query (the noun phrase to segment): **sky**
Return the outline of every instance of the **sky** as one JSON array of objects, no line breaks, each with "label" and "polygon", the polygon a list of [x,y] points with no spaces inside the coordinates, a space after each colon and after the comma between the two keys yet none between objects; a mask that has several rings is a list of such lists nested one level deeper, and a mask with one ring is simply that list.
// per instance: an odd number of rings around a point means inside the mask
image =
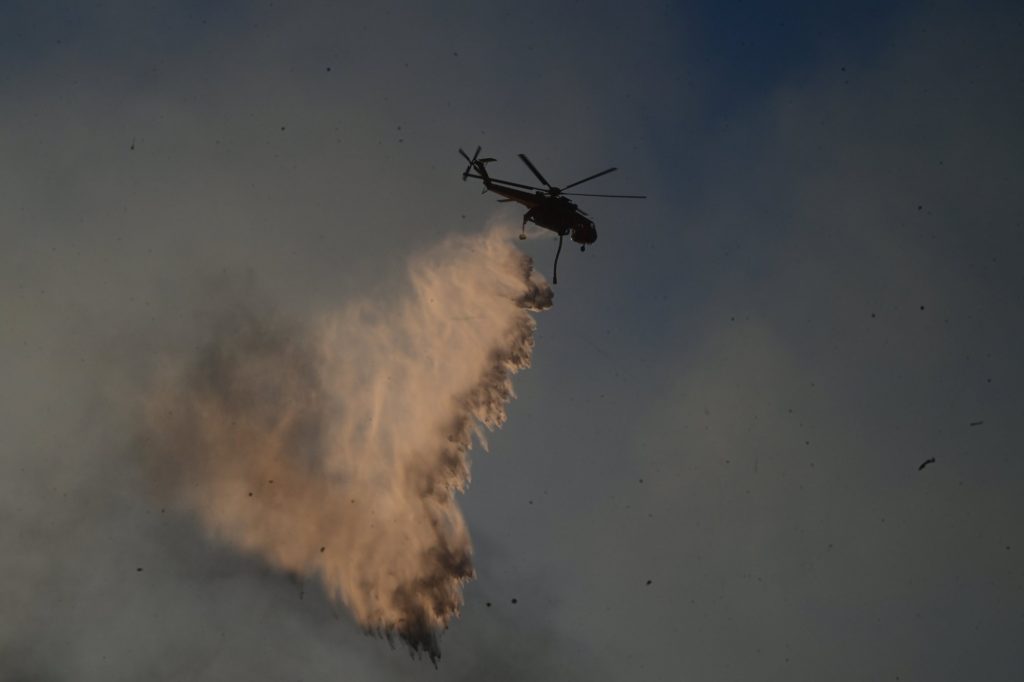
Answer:
[{"label": "sky", "polygon": [[[0,678],[19,680],[411,680],[431,676],[440,680],[1017,680],[1024,677],[1024,434],[1021,430],[1024,320],[1024,13],[1015,3],[519,3],[17,2],[5,2],[0,48]],[[584,191],[648,195],[646,201],[581,200],[600,236],[588,251],[564,250],[552,309],[537,313],[532,366],[516,375],[506,423],[471,453],[472,479],[458,499],[473,544],[476,578],[465,585],[463,613],[441,634],[439,667],[361,629],[327,592],[217,538],[157,492],[142,406],[160,368],[207,345],[220,320],[241,309],[301,324],[369,300],[384,309],[409,289],[409,263],[453,236],[471,237],[499,224],[518,231],[521,211],[462,181],[458,148],[496,157],[489,171],[512,182],[532,181],[516,154],[525,152],[555,185],[617,166]],[[555,236],[533,229],[519,247],[550,277]]]}]

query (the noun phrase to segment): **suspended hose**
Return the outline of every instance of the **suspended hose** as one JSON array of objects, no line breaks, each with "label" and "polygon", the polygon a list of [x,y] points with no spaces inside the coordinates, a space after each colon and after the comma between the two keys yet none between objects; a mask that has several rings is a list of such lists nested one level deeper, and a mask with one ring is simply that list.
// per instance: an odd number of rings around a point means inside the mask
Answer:
[{"label": "suspended hose", "polygon": [[557,249],[554,263],[553,276],[553,284],[557,284],[557,268],[558,260],[562,247],[564,235],[560,234],[559,237],[558,249]]}]

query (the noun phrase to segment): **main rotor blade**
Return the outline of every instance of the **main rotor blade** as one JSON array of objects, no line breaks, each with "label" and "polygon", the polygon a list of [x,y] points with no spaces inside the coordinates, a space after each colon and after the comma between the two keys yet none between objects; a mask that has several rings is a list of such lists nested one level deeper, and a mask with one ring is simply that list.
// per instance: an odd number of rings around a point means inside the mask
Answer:
[{"label": "main rotor blade", "polygon": [[460,148],[459,147],[459,152],[467,162],[472,163],[472,161],[468,155]]},{"label": "main rotor blade", "polygon": [[538,191],[544,191],[543,188],[540,188],[523,184],[493,178],[489,178],[491,183],[498,183],[510,186],[526,189]]},{"label": "main rotor blade", "polygon": [[606,170],[585,178],[577,181],[562,188],[564,190],[578,185],[607,174],[617,170],[616,166]]},{"label": "main rotor blade", "polygon": [[644,195],[619,195],[601,194],[579,193],[563,193],[572,196],[602,197],[609,198],[619,198],[642,199],[648,198]]},{"label": "main rotor blade", "polygon": [[550,188],[552,187],[532,163],[526,156],[525,154],[520,153],[518,156],[529,168],[533,173],[546,187]]}]

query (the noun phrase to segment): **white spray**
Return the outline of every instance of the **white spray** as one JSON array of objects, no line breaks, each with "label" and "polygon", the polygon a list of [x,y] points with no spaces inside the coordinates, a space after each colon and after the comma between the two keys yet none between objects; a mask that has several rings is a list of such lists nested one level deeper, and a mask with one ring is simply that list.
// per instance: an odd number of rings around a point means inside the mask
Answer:
[{"label": "white spray", "polygon": [[160,484],[182,507],[191,511],[214,537],[283,571],[319,578],[332,598],[342,601],[366,630],[398,636],[436,661],[439,653],[435,634],[460,613],[463,583],[473,576],[471,540],[454,495],[468,484],[471,435],[500,426],[506,418],[505,406],[514,396],[510,377],[530,364],[535,323],[530,313],[551,306],[552,291],[503,232],[494,230],[480,237],[453,237],[410,263],[411,293],[390,306],[365,299],[305,326],[288,326],[242,313],[230,318],[197,357],[165,370],[148,404],[149,426],[158,459]]}]

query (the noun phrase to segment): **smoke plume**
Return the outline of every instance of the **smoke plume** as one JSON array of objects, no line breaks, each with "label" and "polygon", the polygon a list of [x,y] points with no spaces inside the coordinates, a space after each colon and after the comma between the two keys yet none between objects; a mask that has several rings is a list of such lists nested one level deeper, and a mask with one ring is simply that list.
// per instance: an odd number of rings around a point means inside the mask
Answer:
[{"label": "smoke plume", "polygon": [[193,513],[211,536],[282,571],[320,579],[331,598],[342,601],[366,631],[398,636],[436,662],[439,653],[436,636],[460,611],[463,583],[474,576],[471,539],[454,495],[468,484],[472,435],[485,447],[484,430],[499,427],[506,418],[505,405],[514,397],[511,375],[530,365],[535,323],[530,313],[550,307],[553,293],[527,257],[513,247],[499,230],[481,236],[452,238],[409,263],[410,287],[404,296],[389,303],[367,299],[303,324],[237,310],[226,316],[197,356],[166,364],[146,408],[160,488],[181,508]]}]

